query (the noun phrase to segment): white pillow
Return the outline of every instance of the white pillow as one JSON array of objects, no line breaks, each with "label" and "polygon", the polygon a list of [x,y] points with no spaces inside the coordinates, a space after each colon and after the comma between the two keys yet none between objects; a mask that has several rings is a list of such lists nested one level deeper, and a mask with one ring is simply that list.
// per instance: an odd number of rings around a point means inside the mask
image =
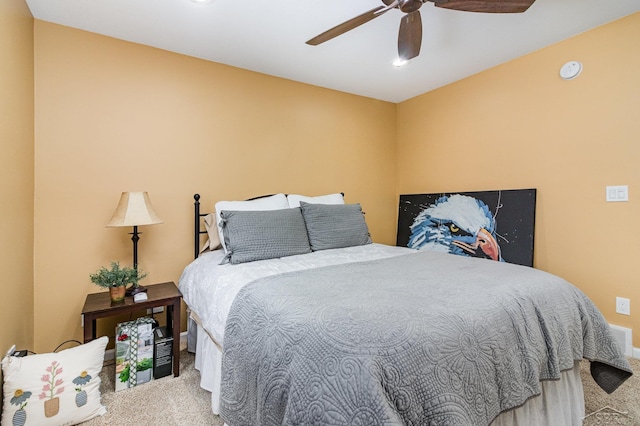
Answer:
[{"label": "white pillow", "polygon": [[108,337],[104,336],[86,344],[54,353],[30,355],[25,357],[6,357],[1,361],[4,380],[4,404],[1,425],[74,425],[103,414],[107,411],[100,401],[100,378]]},{"label": "white pillow", "polygon": [[282,193],[270,196],[248,201],[220,201],[215,204],[215,214],[218,231],[219,239],[226,254],[227,252],[227,248],[224,241],[224,237],[221,224],[220,212],[224,210],[235,211],[260,211],[277,210],[289,208],[286,196]]},{"label": "white pillow", "polygon": [[333,205],[338,204],[344,204],[344,199],[343,194],[339,193],[334,194],[330,194],[321,196],[311,197],[295,194],[291,194],[287,196],[288,204],[290,208],[300,207],[300,201],[305,202],[311,204],[329,204]]}]

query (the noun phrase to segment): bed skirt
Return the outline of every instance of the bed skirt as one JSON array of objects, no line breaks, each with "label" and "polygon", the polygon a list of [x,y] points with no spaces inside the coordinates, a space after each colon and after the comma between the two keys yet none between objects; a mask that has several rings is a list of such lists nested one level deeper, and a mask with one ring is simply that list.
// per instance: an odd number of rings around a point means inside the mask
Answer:
[{"label": "bed skirt", "polygon": [[[536,424],[582,426],[585,413],[583,388],[580,374],[579,361],[576,361],[573,369],[561,372],[561,380],[548,380],[542,382],[542,394],[531,398],[523,405],[514,409],[503,412],[492,422],[490,426],[522,426]],[[195,350],[195,368],[201,373],[200,387],[211,393],[211,407],[213,414],[218,415],[220,410],[220,386],[222,353],[221,348],[201,326],[195,313],[191,312],[189,323],[190,331],[187,336],[192,339],[187,344]]]}]

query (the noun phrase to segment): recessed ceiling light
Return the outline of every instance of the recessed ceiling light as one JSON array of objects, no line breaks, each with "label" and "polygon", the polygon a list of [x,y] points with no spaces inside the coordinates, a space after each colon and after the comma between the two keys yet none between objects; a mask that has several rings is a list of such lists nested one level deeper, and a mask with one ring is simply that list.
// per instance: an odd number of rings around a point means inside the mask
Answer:
[{"label": "recessed ceiling light", "polygon": [[392,62],[395,67],[401,67],[407,64],[408,62],[407,60],[399,58],[398,58]]},{"label": "recessed ceiling light", "polygon": [[193,2],[197,4],[206,4],[211,2],[213,0],[190,0]]}]

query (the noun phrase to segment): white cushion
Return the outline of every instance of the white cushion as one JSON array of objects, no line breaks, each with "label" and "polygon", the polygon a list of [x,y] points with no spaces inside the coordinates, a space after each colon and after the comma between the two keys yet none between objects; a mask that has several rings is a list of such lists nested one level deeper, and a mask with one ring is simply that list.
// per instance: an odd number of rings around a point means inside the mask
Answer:
[{"label": "white cushion", "polygon": [[311,204],[344,204],[344,199],[343,194],[339,193],[325,195],[312,197],[295,194],[290,194],[287,196],[288,204],[290,208],[300,207],[300,201],[305,202]]},{"label": "white cushion", "polygon": [[102,371],[105,349],[109,338],[105,336],[85,344],[55,353],[36,354],[23,357],[5,357],[2,361],[4,401],[1,424],[6,425],[74,425],[104,414],[106,410],[100,400],[101,396],[99,389],[101,380],[98,374]]},{"label": "white cushion", "polygon": [[219,239],[226,253],[228,252],[224,241],[224,237],[221,224],[220,212],[224,210],[237,211],[264,211],[285,209],[289,207],[286,196],[281,193],[270,196],[248,201],[220,201],[215,204],[215,208],[216,222],[218,230]]}]

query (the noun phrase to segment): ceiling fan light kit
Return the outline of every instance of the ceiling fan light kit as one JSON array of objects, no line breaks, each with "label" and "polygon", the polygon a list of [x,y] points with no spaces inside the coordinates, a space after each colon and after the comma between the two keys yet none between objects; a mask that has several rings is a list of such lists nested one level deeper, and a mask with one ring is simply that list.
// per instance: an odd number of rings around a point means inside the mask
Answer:
[{"label": "ceiling fan light kit", "polygon": [[407,64],[408,62],[407,60],[399,58],[395,59],[392,64],[396,67],[401,67]]},{"label": "ceiling fan light kit", "polygon": [[405,14],[401,19],[398,37],[398,57],[402,60],[407,61],[419,55],[422,41],[422,23],[419,8],[428,1],[432,1],[436,7],[469,12],[494,13],[521,13],[527,10],[535,0],[382,0],[383,5],[368,11],[336,26],[307,41],[307,44],[315,46],[325,42],[356,28],[382,15],[392,9],[397,8]]}]

